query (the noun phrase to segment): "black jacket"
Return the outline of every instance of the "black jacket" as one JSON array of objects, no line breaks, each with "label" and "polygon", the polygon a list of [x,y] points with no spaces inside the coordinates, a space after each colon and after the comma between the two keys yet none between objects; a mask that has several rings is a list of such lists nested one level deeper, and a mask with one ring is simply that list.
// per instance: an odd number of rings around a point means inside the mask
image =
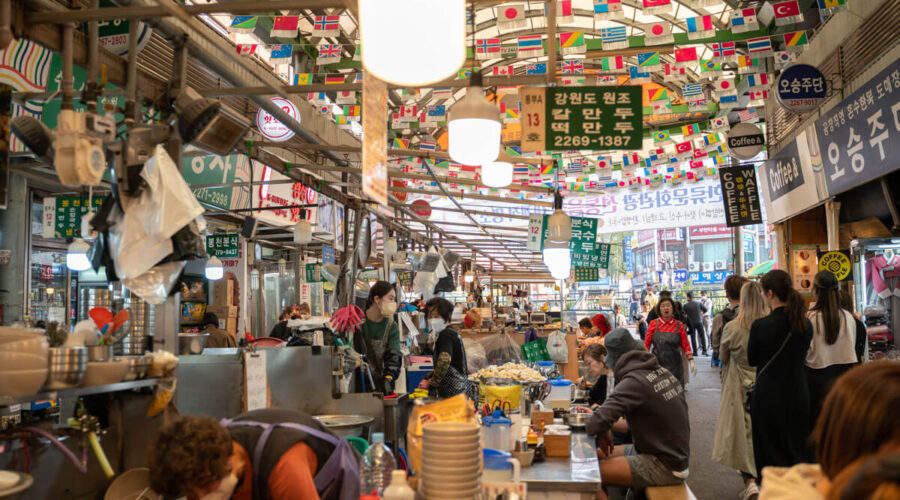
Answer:
[{"label": "black jacket", "polygon": [[683,310],[688,324],[697,327],[702,326],[703,322],[703,315],[706,311],[706,309],[699,301],[693,300],[688,300],[683,305]]}]

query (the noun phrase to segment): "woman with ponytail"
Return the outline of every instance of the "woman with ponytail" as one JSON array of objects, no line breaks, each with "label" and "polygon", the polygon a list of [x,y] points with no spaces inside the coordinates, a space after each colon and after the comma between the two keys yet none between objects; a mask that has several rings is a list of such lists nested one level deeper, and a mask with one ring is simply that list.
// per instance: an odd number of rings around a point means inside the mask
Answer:
[{"label": "woman with ponytail", "polygon": [[764,275],[761,282],[764,298],[771,311],[769,315],[754,322],[750,330],[747,353],[749,365],[756,368],[756,380],[750,399],[753,446],[756,469],[761,472],[767,466],[788,467],[798,463],[812,461],[812,451],[808,440],[811,430],[809,389],[804,367],[813,333],[812,325],[805,315],[806,311],[804,300],[793,287],[790,275],[782,270],[775,270]]},{"label": "woman with ponytail", "polygon": [[809,388],[811,422],[816,422],[821,406],[833,383],[844,373],[855,366],[858,361],[855,346],[857,332],[855,320],[851,312],[844,310],[841,305],[841,295],[838,281],[834,274],[828,271],[821,271],[815,277],[813,285],[816,301],[807,315],[813,326],[813,339],[806,357],[806,370]]}]

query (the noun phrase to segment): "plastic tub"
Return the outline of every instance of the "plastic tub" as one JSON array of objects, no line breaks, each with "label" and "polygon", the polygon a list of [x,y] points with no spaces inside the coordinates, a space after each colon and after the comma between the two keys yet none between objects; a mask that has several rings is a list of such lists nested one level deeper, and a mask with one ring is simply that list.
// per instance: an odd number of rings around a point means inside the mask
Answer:
[{"label": "plastic tub", "polygon": [[546,406],[549,402],[549,406],[554,409],[561,409],[568,410],[571,406],[572,387],[573,385],[570,379],[558,379],[556,380],[550,381],[551,387],[550,394],[544,401]]}]

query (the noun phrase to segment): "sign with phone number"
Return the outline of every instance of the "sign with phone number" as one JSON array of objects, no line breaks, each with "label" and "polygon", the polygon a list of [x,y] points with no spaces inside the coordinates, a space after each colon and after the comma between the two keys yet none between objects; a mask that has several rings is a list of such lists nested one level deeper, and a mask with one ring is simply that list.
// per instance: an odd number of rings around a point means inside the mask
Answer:
[{"label": "sign with phone number", "polygon": [[621,86],[617,87],[583,87],[577,88],[549,87],[521,88],[522,152],[581,149],[611,149],[630,150],[641,147],[643,132],[641,86]]}]

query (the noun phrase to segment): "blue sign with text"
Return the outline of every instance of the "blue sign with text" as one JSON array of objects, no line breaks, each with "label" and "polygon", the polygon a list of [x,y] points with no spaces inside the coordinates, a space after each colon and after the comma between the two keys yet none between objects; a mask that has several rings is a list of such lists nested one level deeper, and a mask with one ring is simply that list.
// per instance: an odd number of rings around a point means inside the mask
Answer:
[{"label": "blue sign with text", "polygon": [[712,272],[695,272],[689,273],[690,281],[694,284],[702,284],[723,283],[727,277],[731,274],[729,271],[716,271]]},{"label": "blue sign with text", "polygon": [[817,108],[824,100],[827,94],[827,81],[823,74],[814,66],[803,64],[794,64],[784,69],[777,80],[776,97],[781,104],[790,111],[798,113],[810,111]]},{"label": "blue sign with text", "polygon": [[681,269],[679,269],[674,271],[674,281],[677,282],[686,282],[688,278],[688,274],[687,270]]},{"label": "blue sign with text", "polygon": [[633,236],[627,236],[623,238],[623,251],[626,270],[627,273],[634,273],[634,258],[631,245]]}]

